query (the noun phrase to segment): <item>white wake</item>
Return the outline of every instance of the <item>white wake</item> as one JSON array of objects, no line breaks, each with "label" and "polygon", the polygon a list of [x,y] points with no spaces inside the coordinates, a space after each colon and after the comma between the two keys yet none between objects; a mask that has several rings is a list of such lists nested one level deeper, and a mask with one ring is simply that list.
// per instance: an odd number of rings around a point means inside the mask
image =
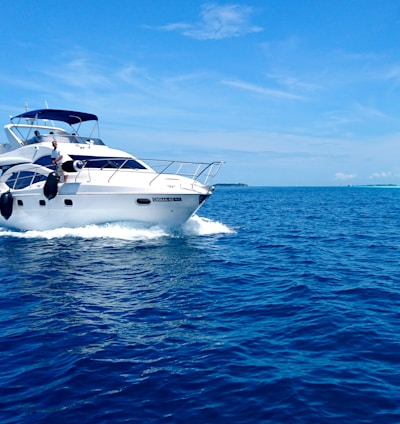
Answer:
[{"label": "white wake", "polygon": [[[70,237],[89,239],[102,239],[137,240],[152,240],[172,236],[176,236],[177,231],[157,226],[146,227],[131,223],[111,223],[102,225],[90,225],[74,228],[60,228],[40,231],[36,230],[24,231],[16,231],[0,227],[0,237],[12,237],[28,239],[54,239]],[[234,233],[234,231],[222,223],[205,218],[195,216],[182,226],[181,231],[182,235],[199,236],[204,236]]]}]

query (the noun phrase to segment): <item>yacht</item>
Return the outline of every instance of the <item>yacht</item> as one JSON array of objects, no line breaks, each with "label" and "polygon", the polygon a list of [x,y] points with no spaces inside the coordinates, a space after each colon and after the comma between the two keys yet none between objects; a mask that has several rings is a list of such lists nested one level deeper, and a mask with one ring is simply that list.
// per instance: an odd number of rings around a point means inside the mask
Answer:
[{"label": "yacht", "polygon": [[[98,118],[95,114],[55,109],[40,109],[26,112],[10,118],[11,123],[5,125],[6,142],[0,145],[0,226],[23,230],[41,230],[128,221],[166,226],[179,226],[193,216],[213,191],[212,181],[224,162],[186,162],[170,160],[142,160],[124,151],[110,148],[100,139]],[[59,156],[59,163],[55,166],[55,151]]]}]

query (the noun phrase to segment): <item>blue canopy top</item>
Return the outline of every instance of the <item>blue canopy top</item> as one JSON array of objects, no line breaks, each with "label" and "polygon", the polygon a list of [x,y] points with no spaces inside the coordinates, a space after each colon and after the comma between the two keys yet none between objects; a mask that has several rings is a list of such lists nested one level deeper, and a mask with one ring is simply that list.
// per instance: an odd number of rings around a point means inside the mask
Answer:
[{"label": "blue canopy top", "polygon": [[40,109],[38,110],[28,111],[16,116],[11,118],[11,120],[18,118],[50,120],[59,121],[65,122],[71,125],[86,121],[94,120],[98,121],[98,117],[96,115],[87,113],[54,109]]}]

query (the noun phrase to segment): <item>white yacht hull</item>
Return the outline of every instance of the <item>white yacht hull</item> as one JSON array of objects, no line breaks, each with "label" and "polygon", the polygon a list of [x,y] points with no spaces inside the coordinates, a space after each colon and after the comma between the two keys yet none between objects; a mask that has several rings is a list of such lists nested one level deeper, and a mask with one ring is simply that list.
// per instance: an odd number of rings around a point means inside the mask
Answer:
[{"label": "white yacht hull", "polygon": [[62,227],[75,227],[93,224],[99,224],[122,221],[131,221],[140,223],[170,226],[178,226],[187,221],[198,209],[207,196],[202,196],[198,194],[186,194],[182,195],[166,194],[144,194],[122,193],[62,194],[62,190],[54,199],[48,200],[41,194],[21,194],[13,197],[12,215],[7,219],[0,215],[0,226],[24,230],[45,230]]}]

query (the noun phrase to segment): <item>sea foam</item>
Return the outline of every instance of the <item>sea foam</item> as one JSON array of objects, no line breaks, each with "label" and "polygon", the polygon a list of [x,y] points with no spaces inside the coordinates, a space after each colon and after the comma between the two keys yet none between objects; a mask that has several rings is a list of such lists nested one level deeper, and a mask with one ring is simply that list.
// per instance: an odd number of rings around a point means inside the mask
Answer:
[{"label": "sea foam", "polygon": [[[158,226],[147,226],[126,222],[123,223],[112,223],[100,225],[89,225],[81,227],[71,228],[65,227],[41,231],[37,230],[21,231],[0,228],[0,237],[11,237],[29,239],[54,239],[70,237],[89,239],[101,239],[139,240],[152,240],[176,235],[177,231]],[[181,235],[201,236],[208,235],[232,233],[231,229],[222,223],[205,218],[199,217],[197,215],[192,218],[180,228]]]}]

